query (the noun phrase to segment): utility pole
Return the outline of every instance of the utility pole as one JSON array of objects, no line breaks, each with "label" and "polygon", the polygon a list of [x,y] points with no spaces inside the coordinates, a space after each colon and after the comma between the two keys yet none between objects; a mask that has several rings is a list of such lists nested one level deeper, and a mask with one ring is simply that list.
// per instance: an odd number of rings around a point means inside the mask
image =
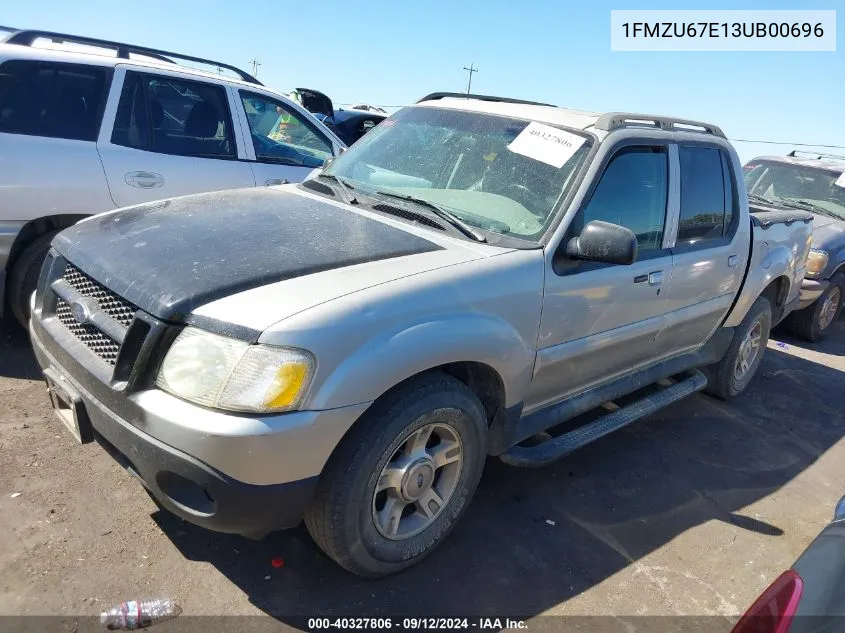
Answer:
[{"label": "utility pole", "polygon": [[469,95],[471,91],[471,87],[472,75],[473,73],[478,72],[478,69],[474,67],[474,63],[471,63],[471,67],[463,67],[464,70],[468,71],[469,75],[467,90],[467,94]]},{"label": "utility pole", "polygon": [[253,59],[249,62],[251,63],[253,68],[253,72],[252,73],[253,77],[257,78],[258,71],[258,67],[262,64],[255,59]]}]

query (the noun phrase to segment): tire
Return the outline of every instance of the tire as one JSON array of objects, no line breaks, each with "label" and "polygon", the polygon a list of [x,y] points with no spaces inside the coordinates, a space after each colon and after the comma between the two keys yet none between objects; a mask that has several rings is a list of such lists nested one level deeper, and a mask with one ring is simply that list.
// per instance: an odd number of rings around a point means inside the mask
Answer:
[{"label": "tire", "polygon": [[[720,362],[706,368],[704,372],[709,379],[705,392],[725,400],[736,396],[744,391],[753,378],[762,360],[769,337],[772,320],[771,304],[766,298],[760,297],[752,305],[747,314],[735,331],[733,339],[725,355]],[[750,348],[756,350],[753,359],[747,362],[747,368],[742,372],[738,366],[741,354],[745,353],[743,344],[747,338],[754,339],[754,330],[759,326],[756,338],[756,345]]]},{"label": "tire", "polygon": [[[807,307],[792,313],[787,317],[787,326],[790,333],[799,338],[814,343],[821,341],[837,318],[843,304],[843,294],[845,294],[845,281],[842,274],[837,274],[832,280],[828,287],[817,300]],[[834,310],[831,316],[830,310]]]},{"label": "tire", "polygon": [[59,231],[53,231],[40,236],[28,245],[16,260],[9,276],[8,293],[10,307],[17,320],[23,327],[27,329],[30,313],[30,299],[37,286],[42,266],[50,247],[52,240]]},{"label": "tire", "polygon": [[[394,573],[417,563],[443,542],[468,507],[480,480],[486,457],[487,422],[484,409],[476,396],[461,382],[439,371],[418,376],[377,402],[353,427],[337,448],[324,469],[314,498],[305,515],[306,527],[319,548],[345,569],[359,576],[374,578]],[[424,488],[432,480],[431,489],[442,495],[439,510],[435,501],[428,501],[432,517],[423,517],[421,501],[398,501],[399,495],[412,495]],[[434,429],[423,453],[412,451],[413,441],[425,429]],[[443,458],[460,458],[429,472],[428,455],[439,451]],[[387,482],[402,482],[401,486],[376,492],[377,485],[387,486]],[[397,509],[406,502],[405,512],[391,514],[389,508]]]}]

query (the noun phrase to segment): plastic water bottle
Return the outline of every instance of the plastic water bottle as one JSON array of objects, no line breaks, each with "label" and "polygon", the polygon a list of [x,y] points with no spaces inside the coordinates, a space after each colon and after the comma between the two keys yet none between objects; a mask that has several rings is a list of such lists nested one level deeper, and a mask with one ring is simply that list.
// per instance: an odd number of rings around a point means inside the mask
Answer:
[{"label": "plastic water bottle", "polygon": [[143,601],[126,601],[100,615],[100,622],[111,630],[133,630],[147,627],[153,624],[176,617],[181,614],[181,608],[171,599],[155,599]]}]

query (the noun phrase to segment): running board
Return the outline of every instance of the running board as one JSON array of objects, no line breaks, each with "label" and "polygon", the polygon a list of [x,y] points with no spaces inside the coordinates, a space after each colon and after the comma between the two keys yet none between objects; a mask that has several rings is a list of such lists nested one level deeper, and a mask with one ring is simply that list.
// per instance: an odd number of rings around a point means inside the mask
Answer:
[{"label": "running board", "polygon": [[620,408],[607,407],[613,411],[598,419],[573,430],[530,447],[516,445],[500,455],[500,459],[509,465],[523,467],[537,467],[546,465],[586,445],[626,426],[643,417],[651,414],[678,400],[686,397],[705,388],[708,380],[700,370],[693,370],[686,373],[687,377],[637,401]]}]

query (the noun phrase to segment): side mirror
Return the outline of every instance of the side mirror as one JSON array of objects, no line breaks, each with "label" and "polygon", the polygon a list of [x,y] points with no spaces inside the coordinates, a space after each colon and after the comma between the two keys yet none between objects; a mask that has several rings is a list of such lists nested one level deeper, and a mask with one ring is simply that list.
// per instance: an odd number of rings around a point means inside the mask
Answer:
[{"label": "side mirror", "polygon": [[633,231],[625,227],[607,222],[595,220],[587,223],[580,235],[571,239],[566,246],[566,254],[570,259],[629,265],[636,261],[638,250],[637,238]]},{"label": "side mirror", "polygon": [[332,156],[330,156],[324,160],[322,167],[323,170],[327,169],[334,161],[336,157]]}]

